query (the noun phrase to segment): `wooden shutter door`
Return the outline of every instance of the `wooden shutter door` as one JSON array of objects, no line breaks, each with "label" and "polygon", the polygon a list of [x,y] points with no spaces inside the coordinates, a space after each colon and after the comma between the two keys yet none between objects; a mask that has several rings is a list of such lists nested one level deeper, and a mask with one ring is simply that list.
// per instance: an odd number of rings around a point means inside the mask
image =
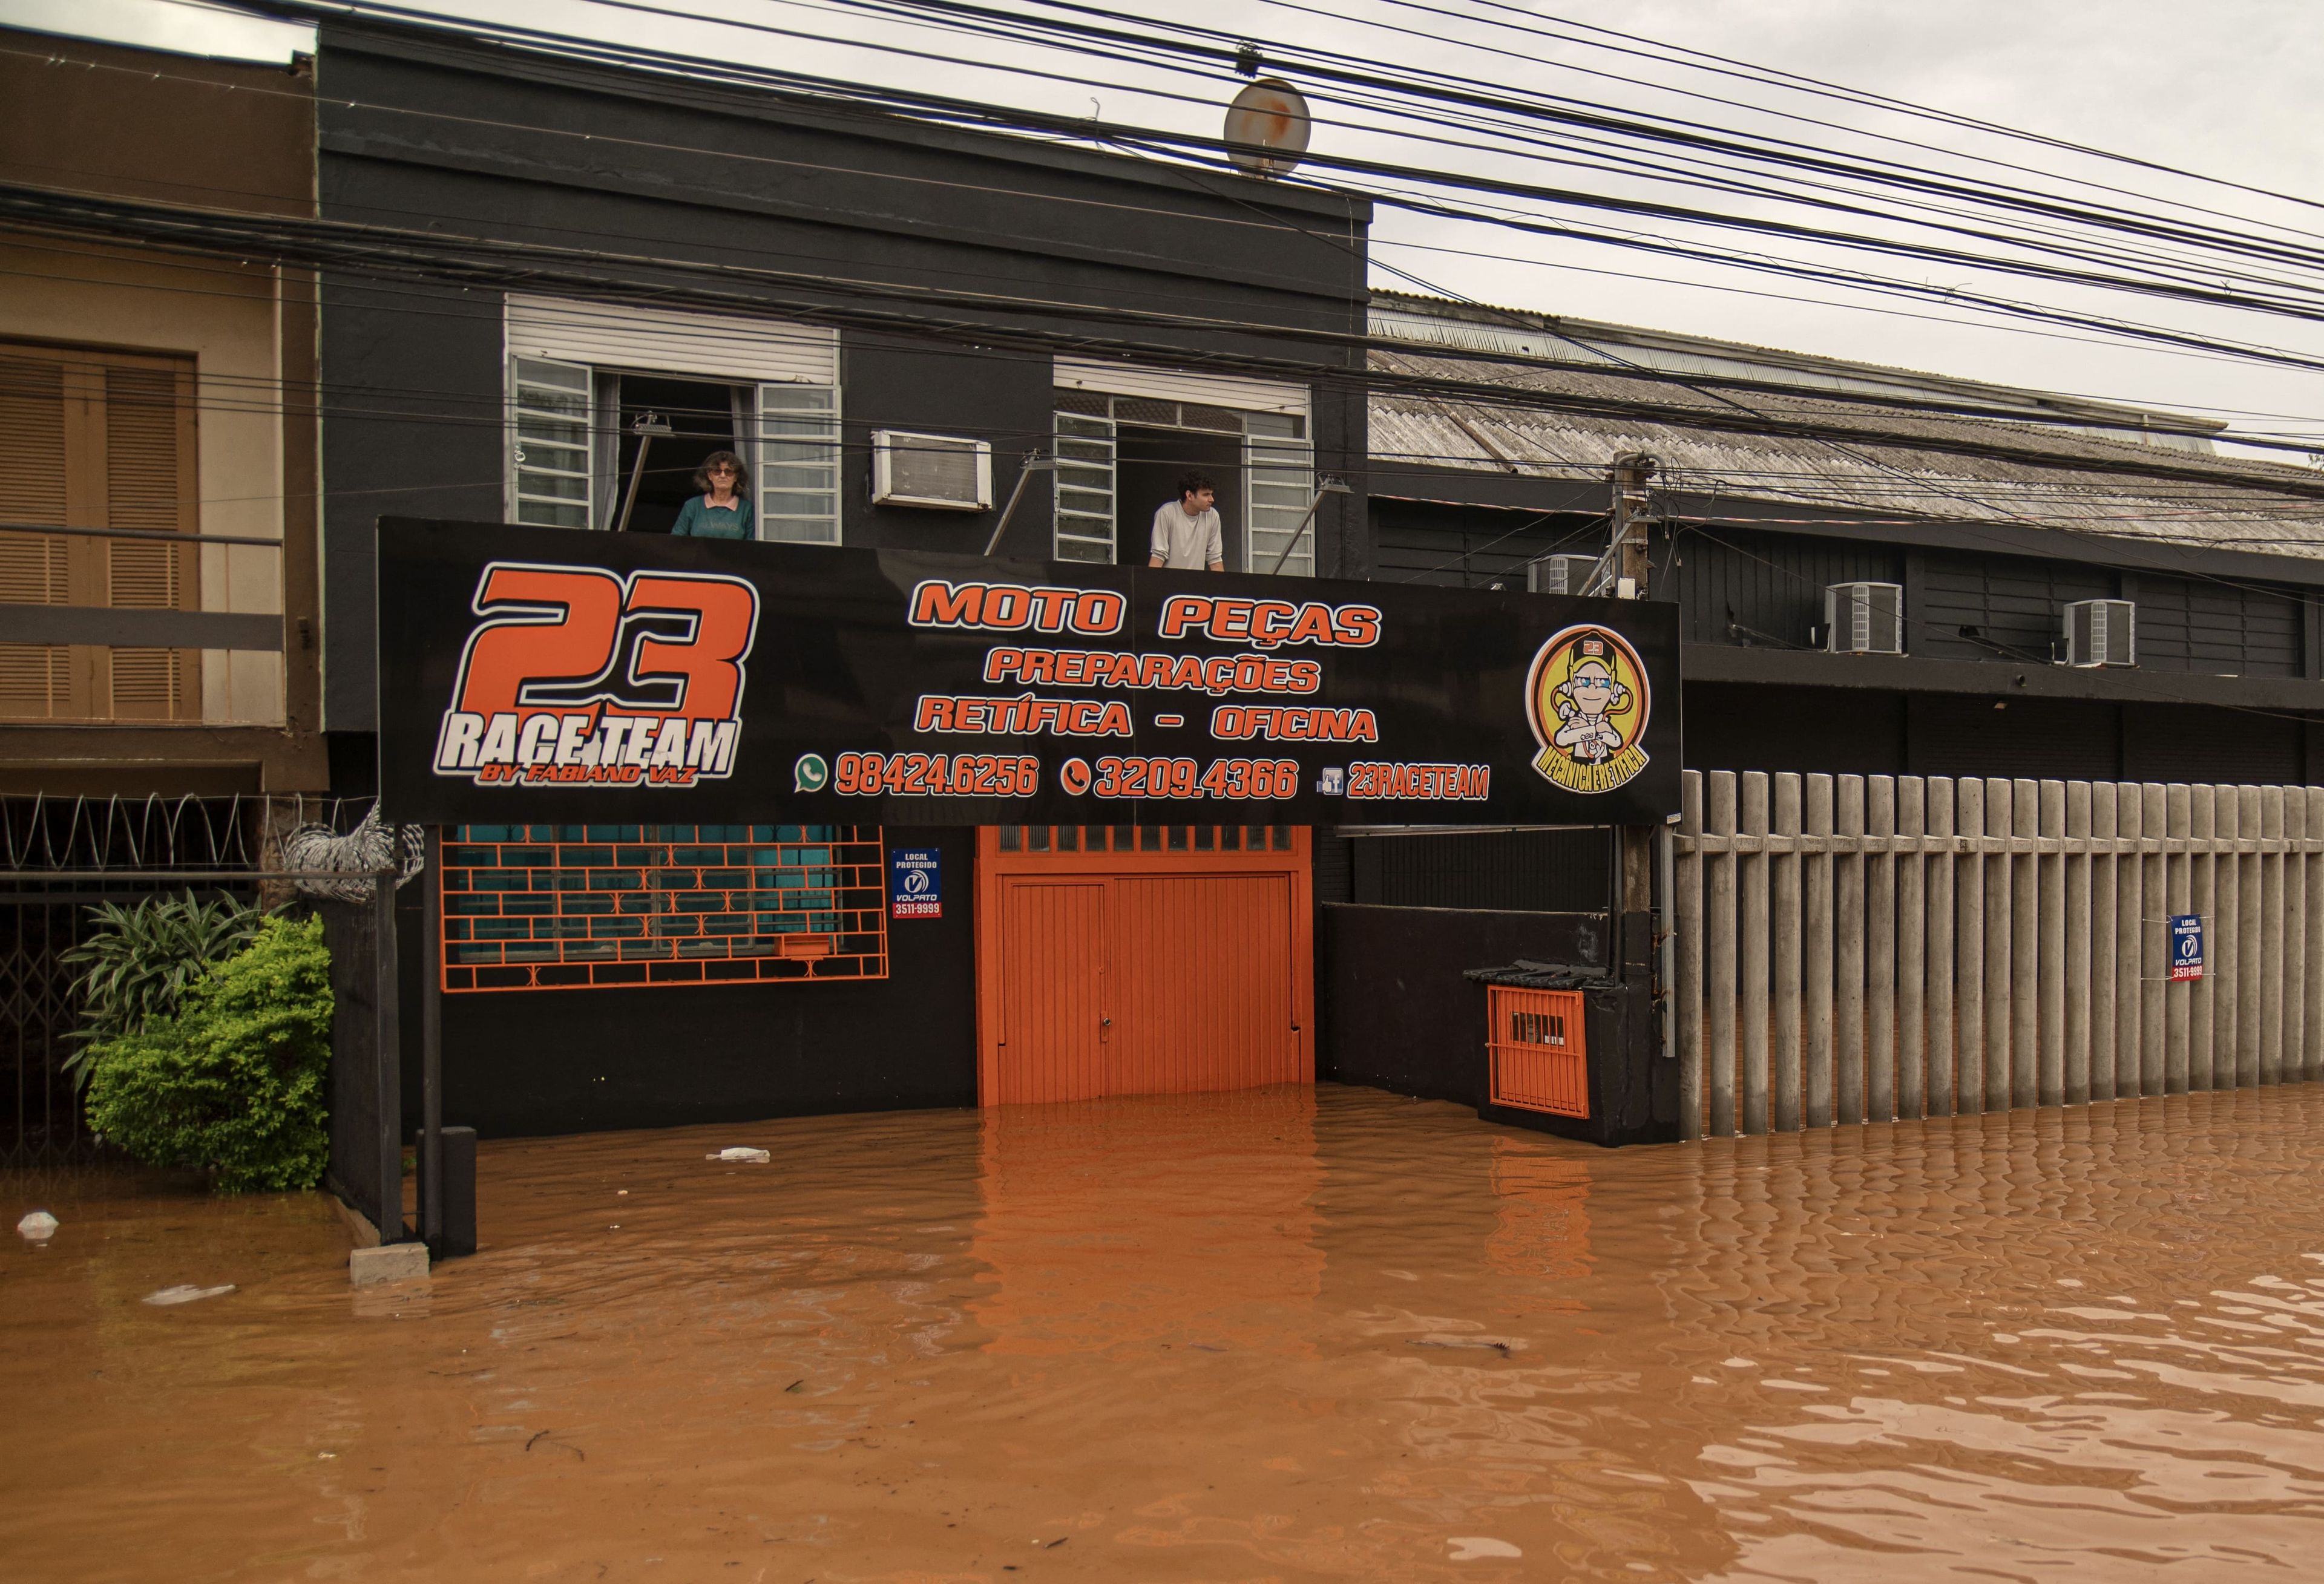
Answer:
[{"label": "wooden shutter door", "polygon": [[[129,529],[180,534],[197,531],[195,381],[190,359],[0,346],[0,521],[19,525]],[[169,721],[200,717],[199,651],[156,648],[0,644],[0,718]],[[124,539],[0,532],[0,602],[164,610],[198,610],[198,547]]]},{"label": "wooden shutter door", "polygon": [[[112,366],[103,370],[103,492],[106,527],[180,533],[192,530],[196,503],[191,497],[193,406],[190,377],[169,368]],[[109,714],[119,720],[172,720],[199,717],[198,650],[120,647],[109,649]],[[112,539],[102,541],[106,604],[117,608],[174,610],[199,608],[191,597],[197,584],[196,547]]]},{"label": "wooden shutter door", "polygon": [[[68,515],[63,365],[54,360],[0,355],[0,523],[62,525]],[[61,646],[0,643],[0,718],[41,719],[71,714],[67,650]],[[66,538],[0,531],[0,603],[47,604],[69,603]]]}]

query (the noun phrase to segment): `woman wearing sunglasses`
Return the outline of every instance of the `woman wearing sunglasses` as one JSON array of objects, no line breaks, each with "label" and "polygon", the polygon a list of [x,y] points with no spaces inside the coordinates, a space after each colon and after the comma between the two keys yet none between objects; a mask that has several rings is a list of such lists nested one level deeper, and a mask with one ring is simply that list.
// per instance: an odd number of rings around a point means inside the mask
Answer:
[{"label": "woman wearing sunglasses", "polygon": [[696,473],[693,483],[700,493],[687,500],[671,531],[678,536],[746,540],[753,537],[753,512],[747,496],[748,473],[738,456],[731,451],[720,450],[708,455]]}]

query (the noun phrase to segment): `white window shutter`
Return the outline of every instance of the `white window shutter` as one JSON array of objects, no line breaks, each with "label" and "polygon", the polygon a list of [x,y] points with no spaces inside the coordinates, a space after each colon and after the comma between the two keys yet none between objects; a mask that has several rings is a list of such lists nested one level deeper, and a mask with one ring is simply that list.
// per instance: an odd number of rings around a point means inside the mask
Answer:
[{"label": "white window shutter", "polygon": [[587,366],[536,357],[512,356],[509,361],[509,465],[507,514],[512,522],[586,530],[596,526],[592,508],[593,455],[595,438],[593,413],[592,372]]},{"label": "white window shutter", "polygon": [[758,432],[752,484],[758,538],[767,540],[835,545],[841,542],[840,502],[841,427],[838,389],[831,385],[768,383],[758,386]]}]

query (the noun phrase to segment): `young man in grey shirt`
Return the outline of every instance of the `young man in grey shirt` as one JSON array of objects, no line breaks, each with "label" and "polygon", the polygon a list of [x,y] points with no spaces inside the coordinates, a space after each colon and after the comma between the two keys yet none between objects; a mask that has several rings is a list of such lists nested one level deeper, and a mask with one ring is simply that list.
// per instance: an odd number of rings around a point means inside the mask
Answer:
[{"label": "young man in grey shirt", "polygon": [[1222,520],[1214,507],[1215,487],[1212,480],[1198,472],[1189,472],[1179,480],[1180,500],[1164,503],[1154,515],[1148,566],[1223,571]]}]

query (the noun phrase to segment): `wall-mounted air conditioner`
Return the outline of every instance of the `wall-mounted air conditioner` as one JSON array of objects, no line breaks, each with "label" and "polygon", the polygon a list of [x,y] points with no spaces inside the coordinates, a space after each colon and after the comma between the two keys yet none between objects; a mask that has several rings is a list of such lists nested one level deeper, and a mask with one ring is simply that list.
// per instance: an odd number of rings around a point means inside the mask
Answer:
[{"label": "wall-mounted air conditioner", "polygon": [[872,498],[875,504],[969,511],[989,511],[992,503],[991,446],[984,440],[881,429],[872,435],[873,484]]},{"label": "wall-mounted air conditioner", "polygon": [[1592,571],[1598,566],[1600,557],[1587,555],[1554,555],[1529,562],[1526,566],[1528,592],[1577,595],[1604,591],[1589,586]]},{"label": "wall-mounted air conditioner", "polygon": [[2067,666],[2086,668],[2135,666],[2135,608],[2133,601],[2099,599],[2068,603],[2061,607],[2061,622]]},{"label": "wall-mounted air conditioner", "polygon": [[1904,651],[1902,585],[1889,583],[1855,582],[1826,586],[1824,606],[1825,648],[1836,653],[1902,655]]}]

